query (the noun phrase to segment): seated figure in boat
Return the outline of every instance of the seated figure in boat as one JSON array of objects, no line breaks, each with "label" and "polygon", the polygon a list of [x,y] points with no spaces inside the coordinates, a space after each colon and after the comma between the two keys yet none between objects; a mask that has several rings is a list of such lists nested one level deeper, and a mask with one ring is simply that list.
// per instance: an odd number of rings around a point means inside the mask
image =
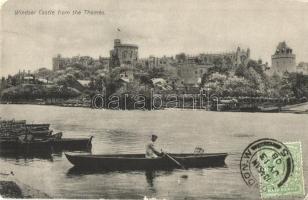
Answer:
[{"label": "seated figure in boat", "polygon": [[19,136],[18,137],[19,142],[23,142],[21,143],[28,142],[32,142],[34,140],[34,136],[31,134],[26,134],[28,133],[24,134],[23,134]]},{"label": "seated figure in boat", "polygon": [[146,145],[146,152],[145,157],[148,158],[156,158],[160,156],[163,156],[163,153],[158,151],[157,149],[156,151],[155,144],[156,139],[157,141],[158,136],[157,136],[153,134],[152,136],[151,134],[151,142]]}]

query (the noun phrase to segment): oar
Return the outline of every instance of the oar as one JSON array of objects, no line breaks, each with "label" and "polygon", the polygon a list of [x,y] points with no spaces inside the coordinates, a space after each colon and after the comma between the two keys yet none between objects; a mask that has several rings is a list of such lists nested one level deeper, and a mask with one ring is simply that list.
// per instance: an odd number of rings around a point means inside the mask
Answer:
[{"label": "oar", "polygon": [[183,169],[186,169],[183,165],[174,158],[167,153],[165,152],[162,153],[165,155],[171,160],[175,163],[180,167]]}]

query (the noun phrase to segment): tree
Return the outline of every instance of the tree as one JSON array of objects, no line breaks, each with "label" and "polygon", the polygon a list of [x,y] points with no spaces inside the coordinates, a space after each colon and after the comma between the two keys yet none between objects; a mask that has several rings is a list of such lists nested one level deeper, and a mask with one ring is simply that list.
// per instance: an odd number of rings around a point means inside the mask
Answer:
[{"label": "tree", "polygon": [[38,77],[47,78],[53,75],[53,71],[46,68],[39,68],[38,70],[33,73]]},{"label": "tree", "polygon": [[284,73],[281,83],[281,89],[280,93],[286,95],[290,96],[294,96],[297,98],[308,97],[308,76],[301,73],[291,73],[285,72],[287,73]]},{"label": "tree", "polygon": [[247,73],[248,70],[245,65],[241,64],[236,68],[235,73],[235,75],[239,77],[245,77],[248,72]]},{"label": "tree", "polygon": [[266,81],[265,82],[267,85],[267,95],[273,97],[280,97],[280,91],[282,86],[281,82],[282,84],[282,79],[279,75],[275,74],[269,77],[266,77]]},{"label": "tree", "polygon": [[250,84],[252,88],[256,91],[256,94],[265,94],[266,92],[266,85],[265,80],[266,82],[266,76],[263,71],[258,71],[261,73],[259,73],[254,69],[260,70],[258,65],[259,64],[254,61],[249,61],[247,65],[241,64],[236,68],[235,73],[236,76],[245,78]]},{"label": "tree", "polygon": [[253,68],[255,71],[261,75],[265,73],[264,72],[261,63],[260,65],[257,61],[253,60],[249,60],[249,63],[248,61],[247,66],[248,70],[249,68]]},{"label": "tree", "polygon": [[65,74],[67,75],[62,75],[56,79],[57,86],[58,85],[62,85],[62,86],[74,88],[80,91],[84,90],[84,87],[78,82],[74,76],[75,75],[69,74]]},{"label": "tree", "polygon": [[213,93],[217,95],[222,96],[223,94],[223,87],[224,83],[227,79],[227,76],[216,72],[216,73],[211,74],[208,78],[208,80],[205,84],[205,86],[209,88],[211,91]]},{"label": "tree", "polygon": [[250,84],[251,83],[242,77],[232,76],[231,77],[227,77],[229,78],[225,81],[223,88],[224,94],[224,96],[249,96],[254,95],[255,91],[255,90],[252,89]]}]

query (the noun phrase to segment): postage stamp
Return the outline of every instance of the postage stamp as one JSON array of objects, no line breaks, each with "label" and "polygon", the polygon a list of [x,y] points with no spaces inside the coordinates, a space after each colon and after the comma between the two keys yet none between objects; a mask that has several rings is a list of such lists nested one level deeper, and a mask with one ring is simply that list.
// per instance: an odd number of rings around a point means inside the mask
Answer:
[{"label": "postage stamp", "polygon": [[261,196],[263,198],[283,196],[302,196],[305,194],[304,189],[303,169],[302,161],[301,142],[285,143],[284,145],[283,143],[273,139],[265,138],[256,141],[250,144],[244,151],[241,158],[240,167],[242,178],[249,187],[259,187]]},{"label": "postage stamp", "polygon": [[[292,156],[293,160],[293,171],[288,178],[288,179],[285,183],[278,187],[275,187],[272,182],[266,182],[263,178],[262,180],[260,175],[260,193],[262,198],[265,198],[281,196],[305,196],[303,169],[302,157],[301,144],[300,142],[293,142],[291,143],[283,143],[286,145],[290,152]],[[276,179],[275,178],[275,173],[270,173],[271,168],[269,167],[270,168],[265,168],[265,171],[272,176],[272,180]],[[279,167],[279,164],[277,164],[278,158],[277,158],[268,166],[275,166]],[[270,152],[266,153],[270,154]]]}]

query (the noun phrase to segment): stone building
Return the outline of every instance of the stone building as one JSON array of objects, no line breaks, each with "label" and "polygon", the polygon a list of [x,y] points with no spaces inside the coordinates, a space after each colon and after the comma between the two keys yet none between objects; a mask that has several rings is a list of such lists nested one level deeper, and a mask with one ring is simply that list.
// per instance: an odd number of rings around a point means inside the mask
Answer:
[{"label": "stone building", "polygon": [[176,64],[176,60],[172,57],[168,57],[166,56],[161,57],[149,56],[148,58],[144,58],[139,60],[139,63],[146,68],[149,69],[155,68],[168,66],[169,65]]},{"label": "stone building", "polygon": [[208,69],[214,66],[216,62],[220,61],[222,65],[231,66],[229,67],[236,66],[242,63],[247,64],[250,58],[250,49],[242,50],[238,47],[236,51],[232,52],[225,53],[209,54],[200,54],[196,56],[188,56],[184,54],[180,55],[180,54],[176,56],[178,61],[178,74],[180,78],[180,83],[186,86],[190,87],[194,87],[201,83],[201,80],[204,74],[208,72]]},{"label": "stone building", "polygon": [[187,62],[178,64],[178,74],[180,78],[179,79],[180,83],[188,87],[197,87],[201,82],[201,80],[204,74],[207,73],[208,69],[214,65],[210,64],[198,64],[192,60],[189,60],[188,58]]},{"label": "stone building", "polygon": [[74,56],[70,58],[62,57],[61,54],[56,55],[58,56],[52,58],[53,71],[64,70],[68,65],[75,64],[79,64],[85,67],[92,68],[90,67],[95,67],[99,68],[108,69],[109,67],[109,58],[103,57],[99,57],[99,59],[95,59],[89,56]]},{"label": "stone building", "polygon": [[271,73],[274,74],[281,75],[285,72],[287,71],[290,72],[296,72],[296,57],[294,53],[293,55],[293,50],[289,47],[287,45],[285,41],[279,43],[274,54],[273,56],[272,54],[272,60]]},{"label": "stone building", "polygon": [[69,58],[65,58],[60,55],[62,54],[58,54],[57,56],[52,58],[53,71],[63,70],[67,64],[69,64],[71,62]]},{"label": "stone building", "polygon": [[117,67],[123,65],[134,65],[137,63],[138,59],[138,46],[133,44],[122,44],[120,39],[115,39],[114,42],[114,49],[110,51],[110,62],[111,68],[113,67]]},{"label": "stone building", "polygon": [[198,55],[196,58],[200,63],[201,64],[212,64],[216,61],[214,60],[221,59],[223,63],[224,64],[229,64],[235,66],[236,66],[242,63],[246,65],[250,58],[250,49],[245,50],[238,47],[236,51],[223,53],[211,54],[212,53],[202,54]]}]

